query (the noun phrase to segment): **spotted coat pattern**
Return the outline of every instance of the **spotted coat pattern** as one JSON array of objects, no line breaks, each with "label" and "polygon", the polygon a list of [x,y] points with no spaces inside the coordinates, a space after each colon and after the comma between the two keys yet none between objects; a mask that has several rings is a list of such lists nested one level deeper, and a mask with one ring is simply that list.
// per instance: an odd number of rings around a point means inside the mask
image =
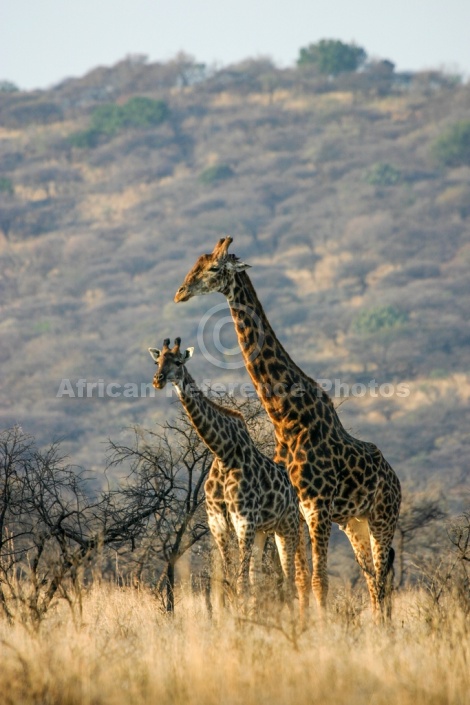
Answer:
[{"label": "spotted coat pattern", "polygon": [[345,430],[327,393],[297,366],[277,338],[268,320],[246,271],[250,267],[228,252],[232,237],[220,239],[212,253],[199,257],[175,295],[175,302],[186,301],[194,296],[220,292],[227,298],[247,370],[275,429],[277,448],[275,460],[285,463],[298,497],[302,514],[308,525],[312,546],[312,588],[320,607],[325,608],[328,588],[327,554],[332,522],[337,522],[346,533],[367,581],[373,609],[381,615],[390,614],[394,551],[391,545],[398,520],[401,498],[400,483],[394,471],[376,446],[353,437]]},{"label": "spotted coat pattern", "polygon": [[[153,381],[154,388],[162,389],[169,380],[175,385],[179,397],[192,424],[204,443],[215,456],[205,484],[206,505],[209,527],[220,551],[226,576],[231,576],[230,539],[233,526],[238,541],[240,562],[238,584],[238,595],[243,596],[248,593],[251,557],[259,562],[254,572],[259,571],[262,551],[267,534],[274,532],[282,568],[285,576],[287,597],[291,605],[294,594],[296,556],[301,561],[301,550],[298,546],[299,542],[300,517],[297,499],[284,466],[276,463],[261,453],[252,441],[242,414],[218,405],[198,390],[185,364],[192,351],[181,352],[179,337],[173,349],[169,349],[169,339],[165,340],[162,350],[151,348],[150,353],[159,366]],[[303,584],[299,581],[299,593]]]}]

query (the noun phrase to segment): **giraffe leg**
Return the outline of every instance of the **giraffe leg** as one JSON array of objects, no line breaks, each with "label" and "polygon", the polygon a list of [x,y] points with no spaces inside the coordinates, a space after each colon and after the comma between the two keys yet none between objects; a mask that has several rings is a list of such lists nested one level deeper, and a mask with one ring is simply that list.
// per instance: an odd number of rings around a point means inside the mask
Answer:
[{"label": "giraffe leg", "polygon": [[231,545],[231,533],[230,528],[224,516],[220,514],[208,514],[208,522],[211,533],[217,545],[222,561],[223,580],[222,601],[222,605],[225,607],[227,597],[230,599],[232,591],[233,565],[232,566],[230,543]]},{"label": "giraffe leg", "polygon": [[353,548],[356,560],[363,572],[369,591],[373,613],[376,614],[378,609],[378,600],[376,578],[374,563],[371,547],[371,540],[368,521],[367,517],[353,517],[343,528]]},{"label": "giraffe leg", "polygon": [[380,618],[382,622],[391,619],[392,605],[392,598],[394,575],[393,565],[395,553],[392,547],[392,543],[398,519],[401,498],[399,485],[384,484],[376,497],[376,502],[370,514],[369,523],[371,538],[371,546],[375,570],[377,591],[378,606],[380,611]]},{"label": "giraffe leg", "polygon": [[298,541],[298,535],[294,534],[283,534],[276,532],[275,536],[275,540],[285,580],[286,590],[286,600],[290,610],[292,613],[295,588],[295,558]]},{"label": "giraffe leg", "polygon": [[320,502],[317,500],[313,509],[307,515],[306,519],[308,524],[312,547],[312,589],[321,613],[325,613],[328,590],[328,579],[327,564],[328,544],[331,530],[330,507],[324,502]]},{"label": "giraffe leg", "polygon": [[311,577],[307,557],[307,552],[305,532],[305,521],[301,517],[299,529],[299,538],[295,558],[295,581],[299,600],[300,618],[302,628],[306,626],[308,617],[310,584]]},{"label": "giraffe leg", "polygon": [[391,545],[391,539],[377,538],[371,531],[371,545],[376,577],[377,601],[380,621],[390,620],[392,612],[392,596],[394,576],[394,570],[393,565],[395,553]]},{"label": "giraffe leg", "polygon": [[246,609],[247,599],[249,595],[249,575],[252,552],[255,536],[254,523],[244,520],[242,520],[238,517],[232,517],[232,521],[235,527],[238,540],[239,554],[239,568],[237,582],[237,594],[240,603],[244,612]]},{"label": "giraffe leg", "polygon": [[254,598],[254,603],[256,607],[259,603],[259,599],[261,591],[262,571],[262,562],[264,549],[267,538],[267,534],[261,531],[257,531],[255,535],[252,551],[249,574],[250,580],[251,592]]}]

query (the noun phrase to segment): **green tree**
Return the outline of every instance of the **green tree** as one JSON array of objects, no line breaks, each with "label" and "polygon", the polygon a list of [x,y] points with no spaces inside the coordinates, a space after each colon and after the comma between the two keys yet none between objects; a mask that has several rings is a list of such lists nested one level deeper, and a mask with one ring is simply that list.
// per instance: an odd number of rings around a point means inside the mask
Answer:
[{"label": "green tree", "polygon": [[364,310],[360,312],[353,323],[353,332],[360,334],[374,334],[380,331],[400,326],[407,322],[408,316],[406,312],[400,310],[393,306],[387,305]]},{"label": "green tree", "polygon": [[392,186],[398,184],[401,180],[401,172],[391,164],[380,162],[378,162],[371,167],[367,172],[365,176],[365,181],[371,185],[388,186]]},{"label": "green tree", "polygon": [[346,44],[338,40],[331,40],[323,39],[316,43],[312,44],[305,48],[301,48],[297,64],[300,67],[308,65],[316,65],[320,73],[334,76],[344,72],[354,72],[365,60],[367,55],[364,49],[354,44]]},{"label": "green tree", "polygon": [[122,130],[128,128],[142,128],[156,126],[168,118],[170,112],[167,104],[163,101],[138,96],[132,98],[123,105],[111,104],[104,104],[95,109],[92,114],[90,127],[86,130],[72,134],[68,140],[71,145],[80,148],[95,148],[103,138],[112,137]]},{"label": "green tree", "polygon": [[431,150],[432,155],[439,165],[451,167],[470,165],[470,119],[464,121],[460,121],[450,126],[432,145]]},{"label": "green tree", "polygon": [[10,179],[6,177],[0,177],[0,193],[5,193],[10,195],[14,193],[14,188],[11,179]]},{"label": "green tree", "polygon": [[83,148],[88,148],[92,149],[98,145],[100,141],[101,134],[97,129],[90,128],[90,129],[74,133],[68,137],[68,142],[72,147]]},{"label": "green tree", "polygon": [[19,92],[19,88],[14,83],[7,80],[4,80],[0,81],[0,93],[14,93]]},{"label": "green tree", "polygon": [[155,100],[144,97],[133,97],[122,108],[122,120],[124,126],[135,127],[148,127],[158,125],[169,117],[169,109],[166,103],[161,100]]},{"label": "green tree", "polygon": [[121,106],[114,104],[105,104],[95,109],[93,112],[91,120],[91,129],[99,133],[102,133],[111,136],[117,133],[124,126],[124,118],[123,109]]},{"label": "green tree", "polygon": [[361,310],[352,322],[351,331],[355,336],[350,342],[351,352],[362,361],[364,372],[368,369],[369,364],[373,364],[380,375],[387,376],[395,372],[396,356],[394,349],[397,345],[401,346],[405,345],[407,335],[409,335],[407,328],[409,318],[408,313],[392,305],[383,305]]},{"label": "green tree", "polygon": [[200,174],[199,178],[202,183],[206,185],[211,185],[219,181],[225,180],[230,178],[234,176],[234,171],[229,165],[225,164],[216,164],[206,169]]}]

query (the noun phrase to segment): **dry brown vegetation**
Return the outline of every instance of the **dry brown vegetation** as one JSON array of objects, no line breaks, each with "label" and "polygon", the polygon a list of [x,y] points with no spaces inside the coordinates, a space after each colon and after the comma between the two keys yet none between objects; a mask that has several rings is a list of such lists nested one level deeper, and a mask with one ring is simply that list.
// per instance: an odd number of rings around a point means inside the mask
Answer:
[{"label": "dry brown vegetation", "polygon": [[[470,656],[470,512],[446,522],[441,497],[407,493],[397,533],[397,573],[393,620],[384,627],[374,623],[364,582],[337,545],[330,561],[331,586],[326,621],[320,619],[313,605],[305,631],[283,603],[269,554],[264,562],[263,591],[256,609],[238,614],[233,601],[223,610],[220,600],[222,585],[212,562],[202,504],[201,481],[208,463],[207,452],[182,418],[176,427],[162,428],[160,435],[136,429],[134,445],[124,439],[111,445],[110,466],[126,461],[131,471],[113,490],[98,492],[66,465],[54,447],[42,454],[17,428],[1,435],[0,640],[2,659],[0,682],[4,702],[12,705],[136,703],[260,703],[399,703],[464,705],[469,684],[468,660]],[[266,450],[271,442],[256,404],[244,408],[254,436]],[[180,439],[172,448],[169,430]]]},{"label": "dry brown vegetation", "polygon": [[293,644],[287,624],[285,634],[258,619],[257,623],[240,622],[228,615],[210,621],[200,599],[183,593],[174,618],[160,613],[153,594],[146,589],[121,588],[108,584],[97,584],[84,595],[81,614],[71,613],[65,605],[53,611],[37,633],[23,625],[0,622],[2,661],[0,681],[3,702],[13,705],[103,705],[161,703],[197,704],[204,703],[277,704],[361,705],[366,702],[381,705],[463,705],[468,702],[470,645],[469,621],[456,602],[449,598],[444,609],[437,607],[428,593],[416,590],[402,593],[397,601],[394,625],[384,630],[375,627],[356,599],[346,592],[338,592],[325,627],[315,622]]}]

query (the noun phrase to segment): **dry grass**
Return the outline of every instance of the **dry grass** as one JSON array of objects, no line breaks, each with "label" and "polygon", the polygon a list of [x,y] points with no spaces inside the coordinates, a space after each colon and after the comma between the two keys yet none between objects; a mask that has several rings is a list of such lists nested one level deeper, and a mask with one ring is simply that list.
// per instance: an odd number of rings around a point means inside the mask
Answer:
[{"label": "dry grass", "polygon": [[58,606],[36,633],[23,626],[0,623],[2,662],[0,690],[4,703],[80,705],[84,704],[151,703],[261,705],[316,703],[322,704],[435,705],[467,703],[470,690],[470,657],[469,628],[461,614],[450,604],[448,611],[438,613],[426,596],[417,592],[400,595],[397,599],[394,625],[388,628],[375,628],[366,612],[351,595],[332,596],[329,623],[322,627],[315,623],[299,638],[297,646],[279,630],[260,624],[238,623],[231,617],[210,621],[201,602],[195,597],[183,597],[173,618],[161,613],[155,600],[149,592],[104,585],[93,587],[84,599],[82,619],[75,621],[65,605]]}]

